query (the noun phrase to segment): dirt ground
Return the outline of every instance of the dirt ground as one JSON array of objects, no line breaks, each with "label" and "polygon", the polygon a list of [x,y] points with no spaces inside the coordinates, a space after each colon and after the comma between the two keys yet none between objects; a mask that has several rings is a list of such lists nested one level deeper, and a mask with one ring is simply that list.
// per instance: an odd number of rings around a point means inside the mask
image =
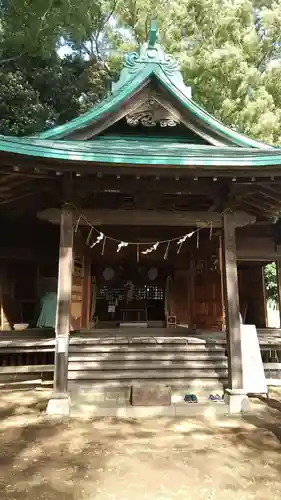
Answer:
[{"label": "dirt ground", "polygon": [[103,500],[111,499],[122,500],[213,499],[220,500],[281,499],[281,406],[279,393],[272,393],[268,402],[255,402],[252,414],[239,418],[221,417],[216,421],[208,418],[156,419],[146,421],[103,419],[94,420],[70,419],[64,421],[47,419],[42,410],[46,405],[47,392],[1,392],[0,407],[0,441],[1,463],[0,500]]}]

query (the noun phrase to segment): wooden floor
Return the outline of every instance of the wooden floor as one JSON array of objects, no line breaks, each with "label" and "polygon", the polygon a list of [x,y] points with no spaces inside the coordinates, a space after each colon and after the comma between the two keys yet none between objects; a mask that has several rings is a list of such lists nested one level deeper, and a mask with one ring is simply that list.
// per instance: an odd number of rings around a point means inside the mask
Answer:
[{"label": "wooden floor", "polygon": [[[122,328],[83,330],[71,332],[71,340],[79,339],[83,340],[90,339],[99,339],[103,342],[107,338],[114,338],[119,339],[123,338],[128,340],[133,339],[145,338],[158,339],[184,339],[189,343],[206,343],[225,344],[226,340],[225,333],[220,331],[202,331],[198,330],[194,331],[188,329],[184,327],[168,328],[158,328],[124,327]],[[39,346],[47,345],[51,348],[55,343],[55,332],[51,329],[29,329],[22,331],[6,331],[0,332],[0,348],[9,347],[35,345]],[[281,344],[281,329],[273,328],[258,329],[258,337],[261,345],[276,344]]]}]

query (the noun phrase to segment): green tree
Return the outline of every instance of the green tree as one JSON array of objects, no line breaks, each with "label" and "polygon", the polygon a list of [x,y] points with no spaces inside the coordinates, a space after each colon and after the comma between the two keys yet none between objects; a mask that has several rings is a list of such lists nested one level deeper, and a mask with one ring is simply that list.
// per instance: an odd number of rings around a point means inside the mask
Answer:
[{"label": "green tree", "polygon": [[[109,70],[101,56],[94,51],[86,55],[87,44],[84,37],[80,37],[78,10],[78,1],[71,4],[71,10],[65,7],[71,3],[65,0],[45,2],[40,0],[35,4],[30,0],[1,1],[0,6],[0,133],[20,135],[32,134],[54,125],[62,123],[79,115],[104,97],[110,85],[110,77]],[[58,47],[67,41],[72,48],[72,55],[61,58],[58,55]],[[92,11],[93,22],[88,32],[94,29],[94,15],[101,22],[100,17],[101,5],[98,10],[92,1]],[[81,5],[80,18],[83,10]]]},{"label": "green tree", "polygon": [[269,302],[275,305],[278,303],[278,295],[277,278],[277,274],[276,267],[275,263],[271,263],[267,265],[266,265],[264,269],[265,286],[266,290],[267,298]]},{"label": "green tree", "polygon": [[108,72],[100,68],[98,64],[75,55],[66,57],[62,60],[56,54],[48,58],[23,56],[16,61],[8,61],[2,65],[0,84],[0,133],[4,134],[21,135],[33,134],[51,126],[65,122],[81,114],[103,98],[109,85],[109,79]]},{"label": "green tree", "polygon": [[24,75],[20,70],[12,71],[9,70],[2,73],[0,81],[0,134],[6,134],[19,135],[32,133],[45,127],[46,122],[50,117],[50,111],[47,105],[40,102],[39,95],[37,91],[29,84]]},{"label": "green tree", "polygon": [[[266,142],[281,145],[281,4],[279,0],[184,0],[180,2],[173,0],[81,0],[24,0],[0,0],[0,62],[3,72],[15,75],[6,81],[6,93],[9,105],[11,131],[17,130],[16,122],[21,118],[17,110],[17,80],[21,79],[23,87],[31,92],[29,101],[35,108],[33,129],[41,126],[47,112],[46,126],[64,121],[86,109],[105,95],[109,87],[110,80],[114,79],[124,52],[137,48],[146,38],[152,17],[158,20],[161,40],[167,51],[175,55],[180,61],[185,82],[193,88],[193,98],[218,118],[235,129]],[[66,42],[71,49],[73,56],[61,62],[57,57],[57,48]],[[25,126],[22,122],[18,128],[24,134]],[[10,126],[6,119],[4,131]],[[10,81],[10,98],[7,93]]]},{"label": "green tree", "polygon": [[194,99],[204,106],[207,110],[232,127],[236,129],[266,142],[281,145],[281,3],[276,1],[234,0],[197,0],[167,1],[143,0],[139,1],[125,0],[118,7],[118,21],[120,25],[129,29],[136,46],[144,38],[149,26],[149,20],[153,15],[158,18],[161,29],[161,39],[168,50],[179,58],[185,82],[192,86]]}]

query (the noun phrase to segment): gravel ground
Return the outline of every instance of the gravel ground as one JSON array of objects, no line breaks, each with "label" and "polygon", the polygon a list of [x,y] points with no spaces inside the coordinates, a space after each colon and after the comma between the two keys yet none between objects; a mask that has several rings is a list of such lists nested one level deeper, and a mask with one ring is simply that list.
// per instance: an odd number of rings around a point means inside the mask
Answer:
[{"label": "gravel ground", "polygon": [[0,415],[1,420],[0,435],[1,465],[0,500],[103,500],[107,499],[126,500],[210,499],[223,500],[263,499],[281,500],[281,458],[280,437],[281,407],[278,394],[273,394],[268,404],[257,402],[253,405],[255,409],[250,415],[240,418],[221,417],[217,421],[204,418],[172,419],[163,418],[144,421],[104,419],[88,420],[79,419],[57,420],[47,419],[42,411],[46,406],[47,392],[22,392],[1,392]]}]

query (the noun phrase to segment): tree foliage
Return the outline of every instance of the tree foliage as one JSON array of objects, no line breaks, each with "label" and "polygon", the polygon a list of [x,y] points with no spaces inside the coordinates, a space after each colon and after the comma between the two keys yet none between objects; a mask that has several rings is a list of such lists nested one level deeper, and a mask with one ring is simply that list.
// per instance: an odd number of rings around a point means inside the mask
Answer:
[{"label": "tree foliage", "polygon": [[194,99],[200,103],[219,119],[236,129],[268,143],[281,144],[281,3],[267,0],[262,1],[248,0],[184,0],[180,2],[167,0],[134,2],[126,0],[120,4],[120,23],[124,20],[130,28],[136,43],[143,39],[148,28],[151,12],[155,13],[160,22],[163,43],[168,50],[179,58],[185,82],[192,86]]},{"label": "tree foliage", "polygon": [[[162,42],[167,50],[179,58],[185,82],[192,87],[194,99],[218,118],[232,127],[253,137],[272,144],[281,144],[281,5],[279,1],[262,0],[169,0],[69,0],[0,0],[0,60],[3,78],[3,98],[0,105],[5,119],[0,122],[0,133],[25,133],[68,120],[101,99],[109,89],[110,80],[115,77],[123,52],[137,48],[146,38],[152,18],[157,18]],[[60,58],[56,50],[65,43],[71,49],[71,56]],[[20,99],[25,100],[24,106],[26,117],[32,116],[31,120],[20,117]]]},{"label": "tree foliage", "polygon": [[[44,2],[40,0],[35,4],[30,0],[12,0],[0,3],[0,110],[0,133],[22,135],[36,133],[55,124],[60,124],[75,117],[88,109],[105,96],[110,84],[110,71],[105,65],[102,58],[93,52],[85,57],[84,38],[79,36],[79,24],[75,25],[74,20],[78,12],[78,1],[75,10],[65,8],[70,3],[63,0]],[[58,48],[68,42],[72,49],[71,54],[59,57]]]},{"label": "tree foliage", "polygon": [[271,304],[277,305],[278,301],[278,296],[277,277],[276,263],[271,263],[264,267],[264,275],[266,292],[267,298]]}]

